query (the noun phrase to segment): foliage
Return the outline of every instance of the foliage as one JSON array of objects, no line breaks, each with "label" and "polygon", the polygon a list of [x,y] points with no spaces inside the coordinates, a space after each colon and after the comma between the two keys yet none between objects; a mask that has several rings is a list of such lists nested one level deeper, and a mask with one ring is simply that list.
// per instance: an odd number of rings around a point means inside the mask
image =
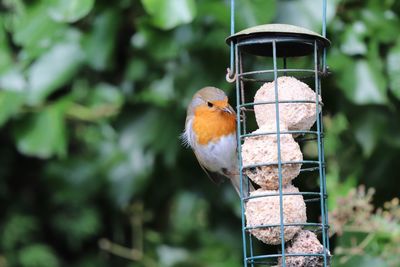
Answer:
[{"label": "foliage", "polygon": [[335,260],[342,266],[394,266],[398,266],[400,262],[398,255],[400,251],[400,212],[399,199],[395,198],[389,202],[386,202],[383,207],[375,211],[371,202],[374,194],[374,190],[370,189],[366,192],[365,188],[360,186],[359,188],[351,190],[347,196],[338,199],[339,206],[333,211],[330,217],[334,232],[341,236],[334,253],[336,256]]},{"label": "foliage", "polygon": [[[230,33],[229,1],[195,0],[117,0],[112,2],[101,0],[3,0],[0,4],[0,158],[2,165],[0,172],[0,266],[213,266],[241,266],[240,211],[235,193],[227,185],[216,189],[203,175],[190,151],[180,146],[178,137],[183,128],[186,104],[196,90],[207,85],[213,85],[234,92],[224,79],[230,52],[223,39]],[[328,0],[328,35],[333,41],[327,57],[333,75],[323,83],[323,97],[325,106],[326,150],[330,209],[338,209],[336,200],[345,195],[357,184],[363,183],[376,189],[375,203],[380,204],[398,195],[399,181],[394,167],[399,162],[400,132],[400,97],[399,76],[400,40],[398,36],[400,4],[393,0]],[[296,24],[320,31],[321,7],[312,0],[285,1],[269,0],[239,0],[237,4],[236,30],[272,21]],[[341,245],[352,236],[352,232],[345,232],[336,242]],[[370,262],[379,261],[379,252],[364,257]],[[390,246],[392,239],[379,240],[379,246]]]}]

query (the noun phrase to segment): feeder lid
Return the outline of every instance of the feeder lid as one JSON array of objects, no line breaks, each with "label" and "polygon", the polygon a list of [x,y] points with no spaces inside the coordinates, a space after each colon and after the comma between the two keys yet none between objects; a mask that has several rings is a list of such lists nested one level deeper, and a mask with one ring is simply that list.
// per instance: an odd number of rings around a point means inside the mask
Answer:
[{"label": "feeder lid", "polygon": [[274,39],[283,41],[277,47],[277,56],[281,57],[285,56],[289,57],[294,56],[303,56],[313,52],[313,45],[308,41],[313,40],[317,40],[319,47],[327,47],[331,44],[329,40],[315,32],[302,27],[286,24],[262,24],[264,25],[259,25],[245,29],[230,36],[226,40],[228,46],[232,40],[235,43],[244,41],[246,43],[240,48],[245,52],[256,55],[268,56],[272,56],[272,46],[271,42],[263,42],[259,40],[252,42],[246,42],[247,41],[252,41],[253,38],[256,39],[264,37],[273,37]]}]

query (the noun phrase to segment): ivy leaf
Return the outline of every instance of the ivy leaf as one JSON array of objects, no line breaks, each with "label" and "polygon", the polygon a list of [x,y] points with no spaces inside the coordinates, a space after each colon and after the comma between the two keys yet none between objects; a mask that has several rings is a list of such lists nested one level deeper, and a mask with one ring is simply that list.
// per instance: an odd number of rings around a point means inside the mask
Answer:
[{"label": "ivy leaf", "polygon": [[329,56],[329,61],[333,71],[336,76],[336,81],[340,88],[348,99],[352,102],[359,105],[374,104],[384,104],[387,102],[386,89],[386,81],[382,71],[380,62],[374,56],[370,55],[369,60],[363,59],[354,60],[354,59],[341,53],[337,50],[332,50]]},{"label": "ivy leaf", "polygon": [[172,204],[170,222],[172,229],[179,233],[180,236],[176,238],[183,238],[187,235],[193,234],[193,232],[199,231],[207,226],[208,203],[194,194],[189,192],[185,192],[177,195]]},{"label": "ivy leaf", "polygon": [[150,85],[148,90],[142,91],[137,97],[139,101],[151,103],[160,106],[165,106],[173,100],[175,96],[174,85],[174,77],[168,74],[161,79],[153,81]]},{"label": "ivy leaf", "polygon": [[6,33],[4,29],[4,20],[1,16],[0,19],[0,73],[1,73],[7,69],[10,65],[12,65],[13,60],[12,59],[10,47],[8,45],[7,40]]},{"label": "ivy leaf", "polygon": [[54,155],[63,156],[66,154],[67,139],[66,138],[66,128],[64,118],[64,112],[68,102],[62,101],[46,108],[41,112],[33,114],[31,118],[30,118],[17,128],[15,133],[17,146],[18,150],[22,153],[27,155],[34,156],[45,159]]},{"label": "ivy leaf", "polygon": [[379,142],[384,135],[385,131],[388,127],[387,121],[387,117],[381,113],[370,111],[361,116],[355,121],[354,126],[354,132],[356,139],[360,145],[362,149],[364,155],[367,159],[371,155],[377,146]]},{"label": "ivy leaf", "polygon": [[35,217],[24,215],[18,214],[14,214],[7,218],[5,222],[3,222],[0,245],[6,250],[13,250],[22,245],[30,243],[35,237],[38,231],[38,223]]},{"label": "ivy leaf", "polygon": [[354,88],[348,88],[349,94],[348,94],[353,102],[357,104],[383,104],[387,102],[386,93],[386,83],[385,79],[383,75],[378,68],[373,62],[362,59],[356,62],[354,71],[356,82]]},{"label": "ivy leaf", "polygon": [[229,29],[230,25],[230,12],[226,12],[229,10],[230,6],[227,2],[228,1],[200,1],[197,3],[198,9],[199,17],[203,18],[209,22],[213,24],[217,24],[223,25],[225,29]]},{"label": "ivy leaf", "polygon": [[49,10],[49,14],[54,21],[61,22],[65,22],[72,23],[77,21],[81,19],[87,15],[92,9],[94,5],[94,0],[70,0],[66,1],[62,0],[52,0],[51,8],[50,6]]},{"label": "ivy leaf", "polygon": [[378,266],[383,267],[389,267],[389,265],[382,259],[378,257],[370,256],[372,255],[363,254],[362,256],[358,256],[358,255],[352,257],[344,264],[342,264],[339,266],[346,267],[360,266],[367,267],[374,267]]},{"label": "ivy leaf", "polygon": [[[316,32],[320,32],[322,24],[322,1],[308,0],[299,0],[295,1],[278,1],[278,5],[277,18],[274,20],[279,23],[283,23],[295,25],[307,28]],[[337,1],[327,1],[327,24],[335,17],[335,13]],[[270,2],[269,0],[264,2]],[[295,16],[290,14],[296,14]]]},{"label": "ivy leaf", "polygon": [[54,252],[49,246],[45,245],[38,243],[40,244],[34,244],[23,248],[19,250],[19,254],[20,266],[25,267],[56,267],[61,266],[58,259]]},{"label": "ivy leaf", "polygon": [[352,55],[364,55],[367,51],[367,47],[363,39],[365,37],[366,31],[366,27],[364,23],[360,21],[358,21],[346,29],[343,35],[343,40],[341,45],[341,49],[345,54]]},{"label": "ivy leaf", "polygon": [[42,56],[32,65],[28,71],[28,81],[29,85],[28,96],[28,104],[33,105],[37,105],[43,102],[44,99],[51,93],[69,81],[77,71],[83,60],[83,54],[79,45],[75,43],[71,42],[69,43],[62,43],[55,46]]},{"label": "ivy leaf", "polygon": [[84,47],[88,62],[93,69],[97,70],[103,70],[110,69],[112,63],[113,54],[116,42],[117,29],[120,23],[120,17],[117,12],[113,9],[105,11],[104,13],[98,15],[93,23],[93,29],[91,33],[87,35],[84,41]]},{"label": "ivy leaf", "polygon": [[399,40],[396,46],[391,49],[390,50],[387,57],[387,68],[388,72],[390,89],[395,96],[399,99],[400,99],[400,40]]},{"label": "ivy leaf", "polygon": [[[150,55],[152,59],[164,62],[169,59],[177,57],[182,51],[182,44],[183,38],[179,38],[179,42],[177,42],[175,38],[171,38],[171,33],[164,33],[149,27],[146,25],[140,25],[137,30],[137,31],[133,36],[131,40],[131,44],[137,49],[144,51],[151,51]],[[192,34],[190,32],[186,31],[187,34],[186,37],[190,36]],[[179,34],[178,29],[175,33]]]},{"label": "ivy leaf", "polygon": [[167,1],[163,0],[141,0],[142,3],[147,13],[151,15],[153,24],[159,28],[164,30],[168,30],[180,25],[190,23],[195,18],[196,14],[196,4],[194,0],[171,0]]},{"label": "ivy leaf", "polygon": [[[272,21],[276,14],[277,5],[276,0],[267,0],[269,1],[261,0],[241,0],[237,1],[237,5],[235,8],[236,12],[236,16],[237,30],[242,30],[242,29],[258,25],[259,24],[264,24],[268,23]],[[227,7],[226,11],[228,14],[229,10]]]},{"label": "ivy leaf", "polygon": [[27,86],[27,82],[22,72],[18,67],[15,67],[10,69],[6,72],[4,74],[0,75],[0,88],[4,90],[19,92],[21,92],[25,91]]},{"label": "ivy leaf", "polygon": [[24,50],[23,51],[22,56],[29,59],[35,58],[48,49],[55,43],[59,41],[64,36],[64,32],[66,28],[65,25],[56,22],[48,16],[48,3],[44,1],[27,7],[24,11],[14,17],[13,32],[13,39],[16,44],[23,46]]},{"label": "ivy leaf", "polygon": [[4,91],[0,91],[0,127],[11,117],[17,113],[22,105],[23,105],[25,98],[22,92],[6,91],[6,90]]},{"label": "ivy leaf", "polygon": [[385,10],[384,6],[381,2],[373,1],[369,1],[368,7],[361,9],[361,16],[367,27],[370,35],[375,39],[385,43],[389,43],[395,41],[398,35],[392,34],[398,30],[399,20],[396,14],[391,10]]},{"label": "ivy leaf", "polygon": [[101,227],[100,220],[97,210],[89,207],[83,208],[76,208],[72,211],[66,211],[58,212],[53,215],[52,222],[53,226],[60,235],[65,235],[67,239],[70,246],[76,249],[80,249],[83,242],[97,233]]}]

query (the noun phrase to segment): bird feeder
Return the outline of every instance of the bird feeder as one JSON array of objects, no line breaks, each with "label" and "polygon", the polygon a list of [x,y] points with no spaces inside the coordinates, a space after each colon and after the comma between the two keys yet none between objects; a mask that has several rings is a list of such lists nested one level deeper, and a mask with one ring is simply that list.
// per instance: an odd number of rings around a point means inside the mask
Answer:
[{"label": "bird feeder", "polygon": [[[326,0],[322,0],[323,12],[322,35],[296,25],[278,24],[259,25],[238,32],[234,32],[234,21],[235,1],[231,0],[231,34],[226,41],[231,47],[231,65],[227,75],[227,80],[236,83],[237,136],[241,181],[242,229],[244,260],[244,266],[302,266],[312,267],[330,265],[330,260],[328,226],[322,116],[323,100],[321,93],[321,79],[327,74],[326,59],[326,49],[331,43],[326,37]],[[318,178],[312,181],[318,189],[312,192],[305,192],[295,186],[302,179],[308,176]],[[315,158],[307,159],[300,150],[307,143],[313,143],[317,151]],[[318,215],[314,221],[307,219],[306,208],[314,203],[318,208]],[[308,60],[308,67],[299,67],[296,62],[299,58]],[[255,247],[256,242],[268,244],[268,249],[263,250]],[[252,117],[259,127],[253,131],[249,130]],[[250,193],[248,183],[253,183],[258,189]],[[251,69],[252,66],[261,66],[260,62],[266,62],[263,68]],[[251,65],[251,59],[258,62]]]}]

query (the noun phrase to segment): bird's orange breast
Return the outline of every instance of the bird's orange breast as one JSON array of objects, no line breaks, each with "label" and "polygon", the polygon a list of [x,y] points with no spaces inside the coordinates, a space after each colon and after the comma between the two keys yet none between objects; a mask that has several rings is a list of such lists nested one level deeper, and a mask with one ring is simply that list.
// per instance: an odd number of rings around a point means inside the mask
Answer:
[{"label": "bird's orange breast", "polygon": [[236,132],[236,116],[233,114],[218,110],[211,110],[207,107],[198,107],[194,113],[194,117],[192,127],[193,130],[196,135],[197,140],[196,140],[199,144],[204,145],[208,144],[209,142],[213,142],[217,141],[220,137],[231,134]]}]

